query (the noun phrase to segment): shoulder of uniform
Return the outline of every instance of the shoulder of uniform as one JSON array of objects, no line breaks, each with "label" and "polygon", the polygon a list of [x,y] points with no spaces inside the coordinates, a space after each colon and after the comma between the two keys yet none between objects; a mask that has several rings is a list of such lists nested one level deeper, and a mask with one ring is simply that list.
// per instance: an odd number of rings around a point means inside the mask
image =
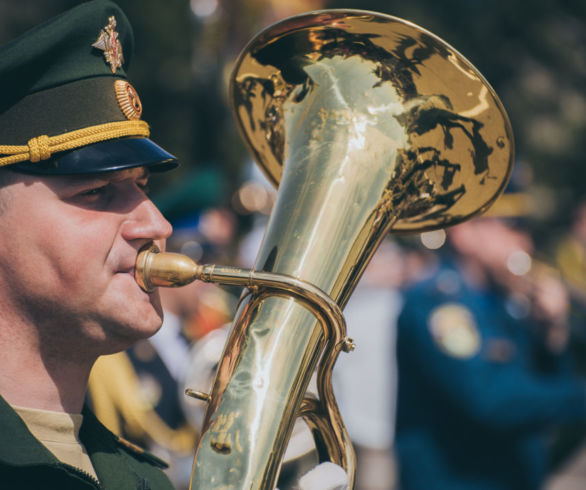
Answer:
[{"label": "shoulder of uniform", "polygon": [[115,436],[117,444],[138,459],[143,460],[153,465],[163,469],[167,469],[169,467],[168,463],[149,452],[137,445],[119,436]]}]

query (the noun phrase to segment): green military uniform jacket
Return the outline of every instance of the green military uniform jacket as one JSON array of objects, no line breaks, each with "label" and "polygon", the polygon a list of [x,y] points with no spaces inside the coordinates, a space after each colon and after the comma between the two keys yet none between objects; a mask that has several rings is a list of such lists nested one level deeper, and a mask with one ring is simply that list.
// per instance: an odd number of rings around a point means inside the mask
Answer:
[{"label": "green military uniform jacket", "polygon": [[63,490],[173,490],[172,485],[162,470],[166,466],[164,462],[117,437],[102,425],[89,409],[84,408],[83,414],[84,418],[80,431],[80,438],[89,455],[100,481],[79,469],[61,462],[31,434],[22,420],[12,408],[0,396],[0,488],[7,490],[36,490],[40,489]]}]

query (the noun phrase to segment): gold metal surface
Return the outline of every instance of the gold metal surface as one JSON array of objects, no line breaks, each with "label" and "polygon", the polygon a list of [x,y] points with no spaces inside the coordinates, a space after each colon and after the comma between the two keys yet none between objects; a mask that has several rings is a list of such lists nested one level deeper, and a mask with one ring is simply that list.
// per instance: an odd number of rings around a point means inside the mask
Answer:
[{"label": "gold metal surface", "polygon": [[114,83],[114,88],[118,105],[128,120],[139,120],[142,114],[142,104],[137,92],[131,84],[125,80],[118,79]]},{"label": "gold metal surface", "polygon": [[[344,467],[349,475],[349,480],[353,483],[355,470],[355,458],[351,442],[336,404],[331,381],[332,370],[340,351],[349,352],[355,348],[354,341],[346,336],[346,324],[340,307],[325,293],[318,288],[299,279],[281,274],[215,265],[198,265],[186,256],[174,253],[161,253],[156,245],[150,243],[139,252],[136,264],[137,281],[145,291],[152,291],[154,285],[172,287],[185,285],[195,280],[224,284],[244,286],[255,292],[257,301],[272,296],[296,299],[299,305],[304,306],[320,323],[323,330],[323,338],[327,340],[318,371],[317,384],[319,397],[306,397],[299,414],[305,417],[309,425],[319,436],[321,456]],[[220,419],[221,437],[210,438],[211,446],[221,454],[230,454],[232,447],[229,429],[237,418],[234,411]],[[209,394],[187,388],[186,395],[212,403],[213,397]],[[228,344],[227,352],[237,352],[238,346]],[[246,331],[249,322],[244,321],[239,325]],[[238,438],[236,448],[243,449]],[[279,443],[286,445],[286,439]],[[277,464],[273,470],[279,469]]]},{"label": "gold metal surface", "polygon": [[203,401],[208,402],[211,400],[211,396],[207,393],[191,389],[186,389],[185,392],[186,395]]},{"label": "gold metal surface", "polygon": [[[268,178],[277,186],[283,179],[292,179],[286,169],[288,160],[302,161],[304,166],[318,165],[322,158],[340,161],[338,179],[322,188],[318,171],[308,172],[309,185],[319,186],[323,198],[331,201],[328,190],[343,185],[342,179],[351,180],[376,172],[378,185],[371,189],[370,197],[381,201],[382,212],[399,212],[394,231],[432,229],[456,223],[485,210],[499,193],[509,176],[513,155],[512,131],[506,114],[496,94],[480,73],[456,50],[429,32],[404,20],[376,13],[351,10],[329,10],[291,18],[269,28],[254,39],[240,56],[234,72],[232,94],[237,118],[246,141]],[[358,161],[349,168],[344,162],[349,158]],[[354,200],[348,199],[347,207],[354,205]]]},{"label": "gold metal surface", "polygon": [[123,49],[119,39],[119,33],[115,30],[117,23],[115,17],[112,16],[108,18],[108,24],[101,30],[98,39],[90,46],[103,51],[105,62],[110,65],[111,70],[114,75],[124,62]]},{"label": "gold metal surface", "polygon": [[[327,317],[344,306],[377,246],[388,231],[423,231],[458,223],[486,210],[503,189],[510,175],[513,157],[512,130],[501,103],[478,71],[451,47],[432,34],[408,22],[385,15],[353,10],[329,10],[297,16],[278,23],[261,32],[245,49],[235,65],[231,87],[235,113],[244,138],[264,172],[280,190],[253,271],[185,263],[177,266],[163,254],[147,253],[137,262],[137,279],[145,288],[180,283],[188,277],[246,285],[250,291],[241,300],[216,376],[195,457],[191,486],[197,489],[274,489],[283,454],[296,416],[301,412],[321,441],[320,454],[343,466],[348,472],[351,489],[354,481],[354,456],[330,389],[332,368],[340,349],[349,350],[353,343],[340,332],[342,321]],[[303,397],[318,362],[319,400]]]}]

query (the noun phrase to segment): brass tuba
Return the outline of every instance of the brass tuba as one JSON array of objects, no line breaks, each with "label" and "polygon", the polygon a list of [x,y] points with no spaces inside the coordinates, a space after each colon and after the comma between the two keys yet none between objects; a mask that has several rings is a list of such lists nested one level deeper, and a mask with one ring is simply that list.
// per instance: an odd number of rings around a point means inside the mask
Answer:
[{"label": "brass tuba", "polygon": [[[231,86],[232,101],[239,127],[259,166],[278,189],[277,198],[253,271],[217,265],[199,265],[180,255],[158,254],[152,249],[141,251],[137,263],[137,280],[146,289],[161,286],[176,286],[198,279],[246,286],[210,394],[194,393],[209,402],[196,452],[191,485],[197,489],[273,489],[295,417],[304,416],[313,432],[321,459],[329,459],[345,468],[353,488],[354,454],[331,391],[331,371],[339,351],[352,349],[341,312],[374,251],[391,228],[396,232],[431,230],[455,224],[485,211],[502,191],[510,175],[513,159],[513,136],[508,117],[490,85],[462,55],[433,34],[407,21],[378,13],[354,10],[325,10],[292,17],[267,28],[251,41],[235,64]],[[306,389],[318,363],[319,398],[305,397]]]}]

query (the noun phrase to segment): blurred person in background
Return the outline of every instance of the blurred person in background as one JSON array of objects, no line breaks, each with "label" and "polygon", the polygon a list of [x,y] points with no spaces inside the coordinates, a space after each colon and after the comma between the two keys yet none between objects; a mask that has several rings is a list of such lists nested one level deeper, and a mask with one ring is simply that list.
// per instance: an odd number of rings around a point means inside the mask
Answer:
[{"label": "blurred person in background", "polygon": [[568,326],[568,295],[559,278],[548,268],[532,261],[533,243],[521,221],[481,217],[448,229],[448,247],[432,277],[406,291],[404,307],[398,322],[397,354],[399,373],[396,444],[402,490],[439,489],[511,490],[542,488],[548,471],[548,430],[563,422],[584,420],[586,416],[586,382],[574,376],[569,368],[567,354]]},{"label": "blurred person in background", "polygon": [[[556,249],[555,256],[557,265],[568,287],[574,308],[575,323],[586,324],[586,200],[577,204],[569,230],[560,239]],[[586,344],[586,334],[582,333],[583,340]]]},{"label": "blurred person in background", "polygon": [[574,284],[582,291],[586,290],[586,200],[577,204],[569,232],[562,240],[558,248],[556,257],[561,269],[568,281]]},{"label": "blurred person in background", "polygon": [[[557,265],[569,289],[571,302],[570,321],[570,347],[576,366],[576,370],[583,376],[586,372],[586,201],[581,201],[576,206],[569,228],[559,241],[555,251],[555,257]],[[583,489],[586,481],[586,420],[579,424],[571,424],[560,429],[555,440],[554,455],[557,466],[547,486],[548,490],[578,490]]]}]

